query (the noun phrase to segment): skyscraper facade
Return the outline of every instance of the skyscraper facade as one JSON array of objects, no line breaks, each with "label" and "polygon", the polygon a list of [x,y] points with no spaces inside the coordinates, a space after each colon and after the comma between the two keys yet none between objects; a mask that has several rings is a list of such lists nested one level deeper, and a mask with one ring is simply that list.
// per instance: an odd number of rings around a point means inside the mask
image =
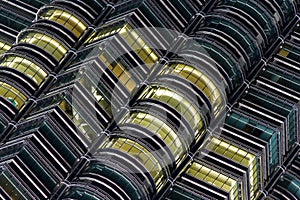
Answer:
[{"label": "skyscraper facade", "polygon": [[164,0],[18,0],[12,1],[0,0],[0,17],[0,198],[6,199],[195,199],[300,199],[300,56],[299,0]]}]

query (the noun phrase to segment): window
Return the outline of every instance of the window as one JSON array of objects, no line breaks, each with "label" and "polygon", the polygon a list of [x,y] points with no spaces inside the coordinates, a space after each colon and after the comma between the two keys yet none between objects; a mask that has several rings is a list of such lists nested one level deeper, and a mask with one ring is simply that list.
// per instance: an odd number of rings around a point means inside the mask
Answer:
[{"label": "window", "polygon": [[82,33],[86,30],[87,26],[80,20],[75,16],[65,11],[57,9],[52,9],[43,14],[42,19],[46,19],[51,20],[57,22],[61,24],[74,33],[75,36],[80,37]]},{"label": "window", "polygon": [[203,135],[202,134],[205,130],[205,124],[204,124],[200,114],[193,104],[192,104],[185,98],[181,95],[169,89],[163,87],[152,85],[150,87],[146,89],[144,93],[138,98],[141,99],[145,99],[149,98],[158,100],[164,102],[168,104],[174,108],[185,117],[186,121],[187,120],[194,131],[195,137],[199,136]]},{"label": "window", "polygon": [[90,43],[105,37],[111,36],[112,35],[118,33],[136,53],[145,63],[150,69],[158,59],[157,55],[146,42],[144,39],[142,39],[138,32],[134,30],[130,24],[126,23],[127,24],[121,23],[120,22],[116,25],[112,25],[114,26],[107,27],[107,29],[101,29],[99,33],[94,34],[88,41],[88,43]]},{"label": "window", "polygon": [[18,32],[25,28],[31,24],[31,20],[24,18],[25,17],[16,13],[18,12],[14,13],[16,11],[7,11],[5,8],[1,7],[0,16],[0,20],[2,25],[3,24],[10,28],[15,30]]},{"label": "window", "polygon": [[91,160],[89,163],[88,167],[86,168],[82,174],[86,174],[88,175],[92,173],[95,174],[99,174],[103,176],[107,177],[112,181],[116,183],[127,192],[128,196],[129,194],[132,199],[142,199],[142,195],[140,194],[139,187],[143,187],[142,185],[136,186],[132,180],[130,180],[121,170],[120,172],[96,160]]},{"label": "window", "polygon": [[27,59],[17,56],[6,56],[0,64],[0,66],[4,66],[16,69],[17,70],[24,73],[29,77],[35,82],[39,85],[40,85],[47,75],[47,73],[42,69],[34,63]]},{"label": "window", "polygon": [[146,64],[150,69],[157,60],[158,60],[158,56],[156,54],[141,37],[129,24],[126,24],[120,31],[119,33],[126,41],[129,45],[140,57]]},{"label": "window", "polygon": [[136,82],[132,79],[132,75],[129,72],[121,62],[122,61],[118,61],[106,51],[102,51],[104,52],[99,55],[100,58],[105,64],[114,74],[128,90],[130,92],[132,92],[134,88],[135,90],[136,84]]},{"label": "window", "polygon": [[103,38],[109,37],[110,36],[119,32],[124,25],[124,22],[120,22],[112,25],[108,25],[102,28],[96,32],[94,32],[86,42],[87,43],[89,44],[95,41],[97,41]]},{"label": "window", "polygon": [[169,66],[167,66],[162,70],[160,74],[171,74],[180,76],[186,79],[194,84],[202,91],[203,91],[210,101],[213,107],[215,116],[217,116],[223,109],[225,105],[223,104],[225,104],[220,92],[214,83],[204,74],[195,68],[194,67],[183,64],[173,64]]},{"label": "window", "polygon": [[86,121],[86,120],[88,116],[82,116],[82,113],[79,113],[78,109],[75,109],[73,105],[70,104],[67,100],[63,100],[59,105],[60,107],[74,123],[81,131],[84,136],[91,142],[97,137],[97,134],[90,126]]},{"label": "window", "polygon": [[10,45],[4,42],[0,41],[0,54],[4,53],[10,49],[12,47]]},{"label": "window", "polygon": [[32,153],[24,149],[25,150],[20,151],[19,158],[20,156],[23,162],[38,179],[38,180],[42,182],[45,187],[50,191],[55,187],[58,182],[58,180],[55,180],[52,174],[48,174],[50,173],[40,164],[39,158],[35,158],[32,154]]},{"label": "window", "polygon": [[[288,72],[289,71],[277,69],[268,66],[262,72],[262,76],[272,81],[284,86],[293,90],[296,91],[300,92],[300,79],[295,76],[296,75]],[[284,54],[282,51],[281,54]]]},{"label": "window", "polygon": [[283,178],[284,179],[279,182],[279,184],[280,186],[285,188],[292,194],[297,198],[300,199],[300,181],[296,178],[293,176],[289,174],[285,174]]},{"label": "window", "polygon": [[279,162],[279,135],[280,133],[268,126],[261,123],[245,117],[237,113],[233,112],[230,116],[226,118],[226,123],[257,137],[267,142],[268,142],[269,150],[269,167],[271,174]]},{"label": "window", "polygon": [[13,176],[10,175],[8,171],[0,173],[0,184],[2,189],[11,197],[12,197],[17,200],[28,199],[30,199],[30,197],[27,193],[20,185],[19,181],[14,180]]},{"label": "window", "polygon": [[212,18],[208,18],[207,22],[207,26],[210,27],[215,28],[229,35],[230,36],[240,44],[246,52],[247,54],[250,58],[252,63],[260,56],[260,48],[255,38],[251,37],[250,38],[251,34],[247,34],[246,30],[243,29],[236,24],[238,23],[234,23],[234,21],[230,19],[218,17],[214,17]]},{"label": "window", "polygon": [[24,104],[27,99],[27,97],[22,93],[14,87],[6,83],[2,82],[0,82],[0,95],[4,97],[10,102],[18,109],[20,109]]},{"label": "window", "polygon": [[145,168],[149,171],[153,178],[157,186],[161,185],[161,184],[164,179],[164,175],[161,167],[158,161],[154,156],[153,154],[140,144],[136,142],[129,139],[123,138],[115,138],[110,141],[102,146],[102,148],[112,148],[119,149],[124,152],[128,153],[133,157],[136,159],[145,166]]},{"label": "window", "polygon": [[281,56],[288,58],[289,60],[293,60],[297,62],[300,62],[300,57],[299,59],[300,54],[300,50],[297,48],[287,44],[285,44],[279,52],[278,54]]},{"label": "window", "polygon": [[230,199],[234,200],[239,198],[239,190],[241,190],[240,185],[237,180],[235,180],[232,178],[219,172],[209,168],[196,162],[192,162],[192,164],[188,169],[186,173],[196,178],[204,181],[216,187],[224,190],[229,193],[230,193]]},{"label": "window", "polygon": [[249,171],[249,175],[250,191],[251,198],[255,197],[258,190],[259,190],[260,178],[260,173],[258,160],[254,154],[248,152],[241,148],[227,142],[221,139],[219,139],[215,137],[213,137],[211,141],[208,144],[206,148],[230,159],[247,167],[248,167]]},{"label": "window", "polygon": [[95,86],[87,76],[83,76],[83,77],[79,79],[79,81],[87,90],[95,99],[98,103],[110,116],[112,115],[111,104],[109,100],[112,100],[107,96],[100,90]]},{"label": "window", "polygon": [[226,4],[235,6],[235,7],[239,8],[244,11],[255,19],[260,25],[264,30],[269,40],[272,40],[277,31],[276,28],[276,24],[274,24],[274,23],[271,16],[266,13],[268,13],[267,10],[262,9],[257,3],[249,1],[237,0],[239,1],[226,1]]},{"label": "window", "polygon": [[232,56],[229,55],[229,53],[221,49],[214,44],[211,43],[203,40],[198,39],[197,41],[207,52],[210,57],[221,66],[228,75],[229,76],[234,87],[237,87],[242,83],[243,79],[242,72],[238,65],[237,60],[235,63],[233,59],[232,61]]},{"label": "window", "polygon": [[19,41],[22,42],[36,45],[42,49],[43,49],[53,56],[57,61],[60,61],[64,56],[67,52],[67,50],[63,45],[53,38],[44,34],[37,32],[29,32]]},{"label": "window", "polygon": [[292,146],[292,145],[296,139],[297,127],[297,116],[296,111],[292,104],[290,104],[280,99],[270,95],[268,95],[260,91],[252,89],[250,89],[245,97],[245,99],[251,102],[255,102],[255,104],[259,105],[267,109],[268,110],[278,114],[286,118],[287,118],[287,120],[285,124],[286,130],[287,130],[285,134],[287,135],[289,141],[289,145]]},{"label": "window", "polygon": [[146,128],[156,134],[163,140],[164,140],[167,145],[170,149],[174,156],[177,163],[181,159],[185,152],[184,151],[183,145],[186,145],[180,139],[174,130],[164,122],[155,116],[146,113],[140,112],[135,112],[130,115],[128,119],[126,119],[124,123],[130,123],[137,124],[145,128]]}]

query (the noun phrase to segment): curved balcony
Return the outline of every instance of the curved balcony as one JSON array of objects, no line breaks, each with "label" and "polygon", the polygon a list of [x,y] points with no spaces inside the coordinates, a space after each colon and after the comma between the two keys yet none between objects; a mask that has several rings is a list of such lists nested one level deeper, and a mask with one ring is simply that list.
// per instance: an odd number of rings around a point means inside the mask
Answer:
[{"label": "curved balcony", "polygon": [[11,54],[7,54],[1,59],[0,63],[0,67],[6,67],[15,69],[24,74],[30,78],[38,85],[40,85],[48,75],[48,74],[45,70],[40,67],[34,62],[26,58],[24,58],[21,56]]},{"label": "curved balcony", "polygon": [[227,17],[235,19],[238,22],[250,32],[253,34],[256,39],[258,43],[263,49],[266,48],[266,47],[268,40],[267,36],[264,31],[264,30],[261,26],[256,20],[253,16],[249,15],[248,13],[241,9],[230,5],[220,5],[213,9],[215,14],[222,15],[226,15]]},{"label": "curved balcony", "polygon": [[146,88],[145,90],[141,96],[139,97],[138,101],[150,99],[151,101],[155,100],[165,104],[166,106],[170,106],[178,112],[181,116],[180,118],[188,123],[188,124],[191,128],[193,133],[192,140],[199,137],[199,135],[202,135],[204,131],[206,126],[205,125],[204,119],[202,119],[202,115],[203,115],[196,105],[188,99],[182,94],[178,92],[164,86],[162,86],[153,84]]},{"label": "curved balcony", "polygon": [[226,97],[224,96],[225,91],[221,91],[217,85],[209,76],[205,74],[195,67],[186,64],[180,63],[175,63],[165,66],[159,74],[160,75],[167,74],[179,77],[186,80],[190,83],[195,85],[198,89],[202,91],[209,100],[213,110],[215,116],[217,116],[225,106]]},{"label": "curved balcony", "polygon": [[9,83],[3,82],[3,80],[1,80],[0,83],[0,96],[6,99],[6,102],[12,105],[18,110],[23,107],[23,106],[27,100],[28,96],[25,92],[20,89]]},{"label": "curved balcony", "polygon": [[279,198],[285,197],[289,197],[291,199],[300,199],[300,181],[292,175],[288,173],[286,175],[285,173],[275,188],[275,195]]},{"label": "curved balcony", "polygon": [[86,184],[80,183],[72,183],[62,195],[61,199],[65,200],[70,199],[81,199],[98,200],[102,200],[106,198],[112,199],[112,198],[105,190],[93,187]]},{"label": "curved balcony", "polygon": [[275,17],[272,17],[268,10],[261,5],[255,1],[251,0],[250,1],[240,0],[235,1],[229,0],[224,0],[222,3],[226,5],[229,5],[242,10],[256,20],[264,30],[264,31],[267,36],[268,40],[268,44],[272,43],[272,42],[279,34],[279,24],[276,22]]},{"label": "curved balcony", "polygon": [[243,75],[243,71],[241,69],[237,60],[233,60],[232,57],[229,52],[226,52],[224,48],[223,50],[222,48],[217,46],[215,43],[211,43],[211,41],[206,41],[201,38],[200,39],[196,39],[196,40],[207,52],[215,61],[219,63],[219,64],[224,70],[230,78],[230,80],[233,86],[233,89],[237,88],[243,81],[244,79]]},{"label": "curved balcony", "polygon": [[[159,140],[165,142],[164,148],[172,153],[172,157],[174,157],[175,163],[178,164],[182,159],[188,150],[192,140],[187,140],[192,137],[184,130],[176,130],[179,129],[184,129],[185,126],[181,123],[177,117],[177,119],[166,109],[164,109],[156,104],[151,104],[149,110],[140,110],[133,108],[133,110],[130,114],[126,119],[120,123],[127,126],[136,125],[149,131],[154,135],[159,138]],[[156,109],[160,109],[161,113],[160,114],[156,113],[159,111],[153,111]],[[142,102],[145,104],[150,102]],[[174,124],[177,122],[176,126]],[[146,107],[145,105],[142,106]]]},{"label": "curved balcony", "polygon": [[22,43],[34,45],[38,47],[45,52],[53,58],[58,62],[64,57],[68,50],[66,46],[61,42],[49,35],[38,31],[36,30],[26,30],[28,31],[24,32],[20,40],[19,39],[19,44],[23,44]]},{"label": "curved balcony", "polygon": [[54,22],[57,24],[59,24],[67,29],[77,38],[79,38],[87,28],[88,24],[84,21],[78,16],[74,13],[72,13],[64,9],[53,7],[48,6],[43,8],[43,9],[39,11],[39,19],[41,20],[45,20]]},{"label": "curved balcony", "polygon": [[226,33],[214,28],[209,28],[203,27],[196,32],[197,36],[202,37],[208,37],[212,39],[210,40],[215,40],[218,44],[226,45],[226,47],[234,56],[240,60],[240,63],[244,71],[247,71],[249,67],[250,65],[251,67],[251,60],[248,56],[247,53],[243,47],[232,37]]},{"label": "curved balcony", "polygon": [[12,46],[2,41],[0,41],[0,54],[4,53],[10,49],[11,47]]},{"label": "curved balcony", "polygon": [[1,67],[0,65],[0,78],[8,82],[11,82],[23,89],[22,90],[28,94],[32,95],[38,87],[38,86],[35,81],[21,72],[13,68],[5,67]]},{"label": "curved balcony", "polygon": [[[55,0],[51,2],[51,6],[56,7],[61,9],[64,8],[68,10],[72,13],[76,13],[78,15],[83,19],[89,23],[92,23],[94,20],[100,13],[98,10],[95,10],[96,7],[94,8],[87,4],[92,1],[86,2],[88,1],[75,0],[71,1],[65,0]],[[103,7],[99,8],[101,9],[97,8],[102,11]]]},{"label": "curved balcony", "polygon": [[77,40],[77,38],[71,31],[60,24],[57,23],[53,21],[47,20],[38,20],[38,21],[33,23],[30,28],[32,30],[38,31],[41,32],[45,32],[49,35],[54,36],[52,37],[59,40],[60,41],[64,41],[62,42],[68,46],[68,48],[69,48],[74,45]]},{"label": "curved balcony", "polygon": [[[108,165],[104,162],[96,159],[93,159],[88,163],[80,174],[78,178],[79,180],[83,181],[81,177],[94,177],[102,182],[105,187],[99,187],[95,188],[90,183],[87,188],[91,187],[96,191],[102,193],[108,193],[108,195],[114,195],[122,193],[122,196],[118,197],[129,199],[147,199],[146,193],[140,191],[143,187],[143,186],[134,181],[134,177],[127,173],[123,173]],[[83,184],[82,182],[79,184]],[[86,181],[85,182],[86,185]]]},{"label": "curved balcony", "polygon": [[102,160],[101,162],[105,163],[105,165],[121,173],[130,175],[133,183],[140,185],[140,189],[137,190],[141,193],[144,193],[145,199],[150,199],[156,192],[166,181],[165,173],[163,167],[159,161],[147,146],[136,139],[135,140],[131,139],[124,135],[122,136],[115,136],[110,139],[105,141],[99,148],[97,155],[96,154],[97,158]]},{"label": "curved balcony", "polygon": [[[206,18],[204,27],[209,27],[217,29],[220,31],[225,33],[235,39],[241,46],[246,52],[248,57],[250,58],[250,62],[252,65],[258,62],[262,54],[262,47],[258,40],[256,39],[254,35],[251,34],[251,32],[238,23],[236,19],[222,15],[217,15],[213,14],[215,15],[210,15]],[[225,44],[223,45],[227,45],[229,44]]]},{"label": "curved balcony", "polygon": [[39,63],[39,66],[43,66],[45,70],[50,71],[54,70],[58,62],[44,50],[35,45],[25,43],[21,43],[17,45],[12,47],[10,51],[5,54],[6,55],[16,55],[22,57],[23,57],[29,60],[33,60],[37,63]]}]

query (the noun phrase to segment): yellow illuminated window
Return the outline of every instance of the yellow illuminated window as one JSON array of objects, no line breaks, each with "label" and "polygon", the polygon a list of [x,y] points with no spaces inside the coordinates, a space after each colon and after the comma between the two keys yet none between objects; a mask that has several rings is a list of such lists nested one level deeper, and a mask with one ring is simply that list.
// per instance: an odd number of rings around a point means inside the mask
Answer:
[{"label": "yellow illuminated window", "polygon": [[47,73],[34,63],[29,60],[26,59],[18,56],[7,56],[0,64],[0,66],[4,66],[8,67],[13,68],[25,74],[35,81],[38,85],[44,80],[47,75]]},{"label": "yellow illuminated window", "polygon": [[129,139],[123,138],[114,138],[102,147],[103,148],[109,148],[109,147],[122,150],[124,152],[128,153],[135,158],[144,165],[147,170],[149,171],[153,178],[156,184],[156,186],[161,186],[161,184],[164,179],[164,175],[161,167],[158,161],[151,152],[144,147],[140,144],[136,142]]},{"label": "yellow illuminated window", "polygon": [[131,114],[129,118],[124,122],[127,123],[131,123],[138,124],[148,129],[163,139],[173,153],[174,157],[175,157],[176,161],[180,161],[180,160],[185,152],[184,153],[183,146],[184,145],[181,141],[174,130],[172,129],[165,123],[161,120],[154,116],[146,113],[140,112],[136,112]]},{"label": "yellow illuminated window", "polygon": [[187,120],[193,129],[196,137],[204,132],[205,128],[205,126],[200,115],[194,105],[192,104],[185,98],[181,95],[167,88],[152,85],[152,86],[147,89],[141,96],[139,99],[145,99],[150,98],[159,100],[168,104],[174,108],[182,114]]},{"label": "yellow illuminated window", "polygon": [[214,113],[216,116],[223,110],[224,106],[224,101],[222,98],[219,90],[213,82],[204,74],[195,68],[194,67],[183,64],[173,64],[169,66],[167,66],[162,70],[161,74],[173,74],[178,75],[184,78],[197,85],[199,89],[203,91],[210,101],[214,109]]},{"label": "yellow illuminated window", "polygon": [[81,131],[82,134],[91,142],[96,138],[97,134],[90,126],[85,120],[85,117],[82,117],[81,115],[68,101],[64,100],[59,104],[60,107],[68,116],[73,122]]},{"label": "yellow illuminated window", "polygon": [[282,56],[287,57],[289,54],[289,52],[283,49],[278,53]]},{"label": "yellow illuminated window", "polygon": [[12,103],[16,108],[20,109],[24,104],[27,99],[27,97],[22,93],[14,87],[6,83],[2,82],[0,82],[0,95],[4,97]]},{"label": "yellow illuminated window", "polygon": [[45,19],[51,20],[57,22],[61,24],[67,28],[71,31],[78,37],[85,31],[87,27],[83,22],[73,15],[68,12],[62,10],[56,9],[51,9],[53,10],[48,10],[47,12],[43,14],[42,18]]},{"label": "yellow illuminated window", "polygon": [[93,33],[90,37],[91,38],[87,39],[87,43],[91,43],[93,42],[101,39],[112,35],[118,33],[124,25],[125,24],[120,24],[113,26],[109,27],[105,27],[101,30],[98,32]]},{"label": "yellow illuminated window", "polygon": [[209,144],[208,143],[207,149],[211,150],[226,157],[239,163],[249,168],[249,177],[250,189],[251,197],[255,196],[259,188],[259,178],[260,180],[258,162],[256,157],[255,155],[244,150],[231,144],[219,139],[214,137]]},{"label": "yellow illuminated window", "polygon": [[133,28],[128,24],[126,24],[120,31],[119,33],[126,41],[131,47],[140,57],[147,65],[150,69],[152,67],[154,63],[158,60],[158,58],[157,54],[153,51]]},{"label": "yellow illuminated window", "polygon": [[202,165],[196,162],[193,162],[191,166],[188,168],[187,173],[188,174],[194,177],[204,181],[219,188],[224,190],[229,193],[230,193],[230,199],[234,200],[239,198],[238,197],[238,184],[237,180],[235,180],[219,172]]},{"label": "yellow illuminated window", "polygon": [[44,34],[37,32],[29,32],[31,33],[27,33],[20,41],[21,42],[23,42],[36,45],[45,50],[50,54],[57,60],[60,61],[67,52],[67,49],[60,43],[56,40]]},{"label": "yellow illuminated window", "polygon": [[87,41],[90,43],[92,42],[100,39],[117,33],[121,35],[123,38],[128,44],[137,54],[146,64],[150,69],[158,59],[157,55],[145,41],[145,40],[141,38],[139,34],[127,23],[125,24],[119,24],[105,29],[105,28],[99,32],[92,35]]},{"label": "yellow illuminated window", "polygon": [[133,80],[131,75],[122,64],[123,63],[115,61],[111,61],[108,59],[109,55],[105,52],[100,55],[101,60],[106,64],[106,65],[115,75],[128,90],[128,91],[132,92],[135,88],[136,86],[136,82]]},{"label": "yellow illuminated window", "polygon": [[0,54],[1,54],[7,51],[11,48],[11,46],[1,41],[0,42]]}]

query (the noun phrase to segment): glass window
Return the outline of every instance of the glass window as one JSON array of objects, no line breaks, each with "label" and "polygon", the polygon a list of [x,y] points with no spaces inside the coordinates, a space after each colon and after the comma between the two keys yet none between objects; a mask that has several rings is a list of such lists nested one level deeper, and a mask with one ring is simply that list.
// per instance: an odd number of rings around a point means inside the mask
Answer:
[{"label": "glass window", "polygon": [[293,176],[289,174],[285,174],[283,178],[284,179],[279,182],[279,184],[280,186],[285,188],[297,198],[300,199],[300,181],[296,178]]},{"label": "glass window", "polygon": [[18,109],[20,109],[24,104],[27,99],[27,97],[22,93],[14,87],[6,83],[2,82],[0,82],[0,95],[4,97],[9,101]]},{"label": "glass window", "polygon": [[59,105],[60,107],[67,115],[73,122],[81,131],[84,136],[91,142],[97,137],[97,134],[90,126],[86,121],[86,120],[88,116],[82,116],[82,113],[79,113],[78,109],[74,108],[75,107],[66,100],[63,100]]},{"label": "glass window", "polygon": [[120,172],[96,160],[91,160],[89,163],[88,167],[85,169],[83,173],[88,175],[88,174],[92,173],[96,174],[100,174],[107,177],[112,181],[116,183],[126,191],[129,196],[130,194],[130,198],[135,199],[142,199],[142,197],[139,190],[137,190],[137,186],[129,179],[127,178],[125,174],[121,171]]},{"label": "glass window", "polygon": [[53,56],[57,61],[60,61],[64,56],[67,52],[67,49],[59,42],[53,38],[47,35],[37,32],[29,32],[19,41],[22,42],[23,42],[36,45],[42,49],[43,49]]},{"label": "glass window", "polygon": [[57,22],[61,24],[74,33],[75,36],[80,37],[82,33],[86,30],[87,26],[80,20],[75,16],[68,12],[62,10],[56,9],[52,9],[43,14],[42,19],[46,19],[51,20]]},{"label": "glass window", "polygon": [[24,73],[39,85],[40,85],[47,75],[47,73],[42,69],[34,63],[27,59],[17,56],[7,56],[0,62],[0,66],[4,66],[16,69],[17,70]]},{"label": "glass window", "polygon": [[124,25],[125,22],[121,21],[123,22],[119,22],[112,25],[108,25],[103,27],[99,30],[96,31],[98,32],[94,32],[85,42],[89,44],[95,41],[97,41],[103,38],[105,38],[117,33],[121,30]]},{"label": "glass window", "polygon": [[226,18],[216,17],[211,17],[213,18],[208,18],[206,26],[210,27],[215,28],[229,35],[241,45],[246,52],[249,57],[250,57],[251,61],[252,65],[253,64],[257,61],[259,56],[260,56],[260,49],[257,42],[255,38],[251,37],[251,35],[247,34],[246,30],[243,29],[231,20]]},{"label": "glass window", "polygon": [[27,19],[23,16],[18,14],[12,10],[13,11],[8,11],[2,8],[1,7],[0,18],[1,24],[3,24],[19,32],[20,31],[30,25],[31,21],[30,23],[31,20]]},{"label": "glass window", "polygon": [[0,41],[0,54],[4,53],[10,49],[12,47],[10,45],[4,42]]},{"label": "glass window", "polygon": [[[174,130],[164,122],[155,116],[142,112],[135,112],[130,115],[128,119],[126,119],[124,123],[130,123],[137,124],[141,126],[146,128],[156,134],[163,140],[164,140],[167,145],[170,149],[174,156],[176,161],[179,162],[185,152],[184,151],[183,145],[185,145],[180,139]],[[184,147],[187,148],[189,147]]]},{"label": "glass window", "polygon": [[73,147],[72,146],[67,144],[66,141],[62,140],[62,136],[51,127],[48,123],[49,122],[45,122],[40,128],[39,130],[47,140],[48,141],[50,142],[53,147],[70,166],[72,166],[76,161],[80,155],[78,155],[78,149]]},{"label": "glass window", "polygon": [[241,148],[227,142],[223,140],[213,137],[211,141],[208,144],[206,148],[217,153],[226,157],[249,168],[249,172],[250,194],[253,199],[254,198],[259,188],[260,180],[260,178],[259,173],[260,173],[258,160],[256,156],[253,154],[248,152]]},{"label": "glass window", "polygon": [[22,160],[25,164],[31,171],[43,184],[45,186],[51,191],[56,185],[58,181],[59,180],[55,180],[39,162],[37,159],[33,157],[32,153],[28,152],[27,150],[23,150],[20,154],[20,157],[22,157]]},{"label": "glass window", "polygon": [[153,154],[140,144],[136,142],[129,139],[123,138],[114,138],[103,146],[100,148],[112,148],[119,149],[124,152],[128,153],[135,158],[141,163],[145,166],[152,176],[156,184],[156,186],[160,186],[165,177],[161,167],[158,161],[154,156]]},{"label": "glass window", "polygon": [[300,50],[297,48],[287,44],[285,44],[279,52],[278,54],[291,60],[293,60],[297,62],[300,62],[300,57],[299,59],[300,54]]},{"label": "glass window", "polygon": [[158,55],[154,52],[144,39],[142,39],[138,32],[133,29],[130,24],[122,22],[121,24],[120,22],[116,25],[110,26],[105,29],[101,29],[99,33],[94,33],[88,41],[88,43],[98,40],[102,38],[110,36],[117,33],[121,36],[136,53],[145,63],[150,69],[158,59]]},{"label": "glass window", "polygon": [[286,134],[288,138],[290,147],[292,145],[296,138],[295,138],[297,130],[296,119],[297,121],[297,115],[295,110],[292,105],[280,99],[270,95],[265,94],[262,92],[257,90],[251,89],[250,89],[247,94],[244,98],[249,101],[261,106],[272,112],[276,113],[288,119],[287,120],[285,124],[284,124],[286,128]]},{"label": "glass window", "polygon": [[102,108],[111,116],[112,116],[111,102],[110,101],[109,97],[107,96],[100,90],[90,81],[89,77],[85,76],[83,76],[83,77],[79,79],[79,81],[87,90],[95,99]]},{"label": "glass window", "polygon": [[235,180],[232,178],[219,172],[209,168],[196,162],[192,162],[192,164],[188,169],[186,173],[192,176],[210,184],[215,186],[216,187],[224,190],[229,193],[230,193],[230,199],[234,200],[239,198],[239,194],[240,186],[237,180]]},{"label": "glass window", "polygon": [[272,40],[277,32],[276,28],[276,24],[274,24],[275,20],[269,15],[267,14],[268,12],[260,7],[259,4],[249,1],[239,0],[237,1],[226,1],[226,4],[235,6],[235,7],[239,8],[244,11],[250,15],[255,18],[255,19],[260,25],[264,30],[269,40]]},{"label": "glass window", "polygon": [[114,60],[117,58],[115,58],[108,53],[110,52],[104,51],[99,56],[100,58],[105,64],[114,74],[128,90],[128,91],[132,92],[136,87],[136,83],[132,78],[132,76],[122,63],[121,64],[121,61]]},{"label": "glass window", "polygon": [[216,45],[203,40],[198,39],[197,41],[207,52],[210,57],[221,66],[231,79],[231,81],[233,85],[233,87],[237,87],[242,83],[243,79],[242,72],[237,63],[238,62],[234,62],[233,58],[228,54],[230,53],[226,52],[218,47]]},{"label": "glass window", "polygon": [[20,184],[20,182],[15,180],[13,176],[6,171],[7,172],[4,172],[0,173],[0,184],[2,189],[11,197],[12,197],[17,200],[28,199],[30,199],[30,197]]},{"label": "glass window", "polygon": [[267,142],[268,142],[269,150],[269,168],[271,172],[275,169],[279,162],[279,136],[279,132],[276,131],[266,125],[245,117],[235,112],[232,112],[226,119],[226,123],[257,137]]},{"label": "glass window", "polygon": [[269,80],[277,83],[291,89],[295,91],[300,92],[300,79],[296,76],[294,74],[287,72],[289,71],[282,70],[277,68],[277,69],[268,66],[262,71],[261,75]]},{"label": "glass window", "polygon": [[218,88],[216,86],[207,76],[200,71],[193,67],[188,65],[182,64],[173,64],[171,65],[165,66],[163,70],[159,73],[162,74],[172,74],[180,76],[195,84],[208,98],[209,99],[214,110],[214,114],[217,116],[224,108],[225,107],[225,103]]},{"label": "glass window", "polygon": [[197,138],[202,135],[205,130],[205,124],[204,124],[200,114],[193,104],[192,104],[185,98],[181,95],[167,88],[162,87],[153,85],[151,85],[151,86],[147,88],[143,94],[138,98],[141,99],[145,99],[149,98],[158,100],[164,102],[168,104],[174,108],[185,117],[194,131],[195,137]]},{"label": "glass window", "polygon": [[128,24],[126,24],[120,31],[119,33],[126,41],[132,49],[136,52],[149,68],[151,68],[158,59],[158,57],[157,55],[150,47],[146,42],[146,41],[142,39],[140,35]]}]

